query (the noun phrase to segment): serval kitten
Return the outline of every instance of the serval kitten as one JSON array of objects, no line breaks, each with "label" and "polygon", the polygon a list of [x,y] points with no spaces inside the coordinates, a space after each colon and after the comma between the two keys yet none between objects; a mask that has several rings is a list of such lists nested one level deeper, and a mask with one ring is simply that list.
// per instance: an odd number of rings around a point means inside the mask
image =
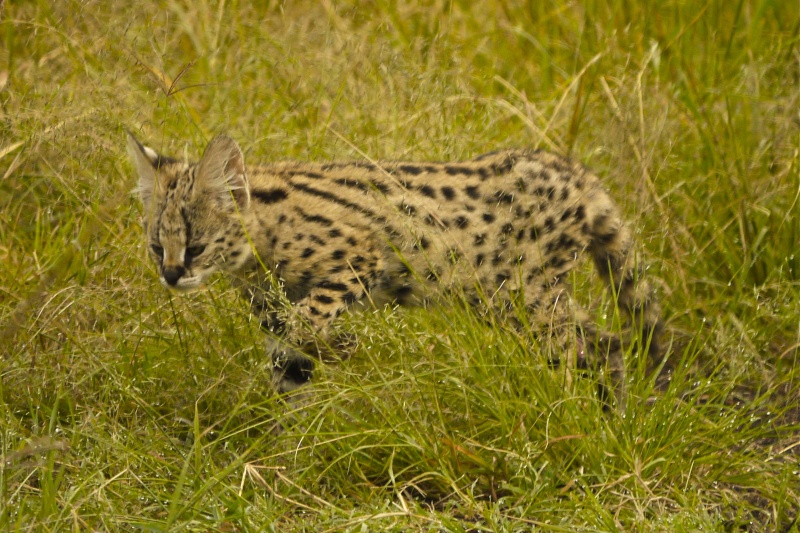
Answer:
[{"label": "serval kitten", "polygon": [[631,252],[632,236],[600,180],[580,164],[544,151],[508,150],[486,154],[471,160],[451,163],[374,161],[311,163],[288,161],[246,168],[242,152],[235,141],[222,134],[211,141],[197,164],[162,156],[128,135],[128,150],[138,175],[149,254],[158,267],[162,285],[182,292],[196,288],[217,271],[229,272],[270,336],[276,390],[285,393],[309,381],[316,358],[334,343],[330,337],[330,325],[343,312],[358,305],[419,304],[454,288],[483,312],[489,307],[507,315],[518,328],[512,309],[526,308],[544,319],[541,329],[565,342],[572,333],[578,338],[578,350],[596,364],[608,360],[618,383],[622,366],[620,339],[597,331],[570,300],[564,279],[586,250],[600,275],[611,288],[620,307],[642,326],[643,338],[637,341],[652,354],[658,352],[659,307],[650,284],[644,279]]}]

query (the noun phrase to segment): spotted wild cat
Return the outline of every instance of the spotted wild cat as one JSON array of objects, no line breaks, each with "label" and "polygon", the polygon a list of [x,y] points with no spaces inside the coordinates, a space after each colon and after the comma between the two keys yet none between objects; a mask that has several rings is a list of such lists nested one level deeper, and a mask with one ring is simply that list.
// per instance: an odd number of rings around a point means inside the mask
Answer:
[{"label": "spotted wild cat", "polygon": [[541,330],[560,338],[575,333],[596,364],[620,358],[620,340],[596,330],[570,300],[564,279],[586,250],[601,277],[611,286],[620,307],[643,326],[641,343],[652,353],[658,352],[659,308],[651,285],[644,278],[631,251],[631,234],[599,179],[579,164],[544,151],[509,150],[491,153],[466,161],[445,163],[376,161],[308,163],[290,161],[245,167],[243,154],[236,142],[222,134],[211,141],[197,164],[162,156],[128,135],[128,150],[138,174],[149,253],[158,267],[163,286],[182,291],[196,288],[217,271],[228,272],[275,341],[271,350],[276,388],[284,393],[309,381],[316,357],[330,344],[329,326],[342,312],[357,305],[421,304],[450,289],[462,291],[468,301],[483,310],[494,308],[508,315],[514,301],[542,318]]}]

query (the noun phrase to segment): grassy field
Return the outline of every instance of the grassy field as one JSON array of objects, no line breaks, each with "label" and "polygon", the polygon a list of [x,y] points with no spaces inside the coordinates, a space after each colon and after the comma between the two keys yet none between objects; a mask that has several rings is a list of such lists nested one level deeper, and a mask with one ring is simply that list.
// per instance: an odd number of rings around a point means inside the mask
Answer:
[{"label": "grassy field", "polygon": [[[800,248],[800,18],[797,1],[770,0],[637,2],[633,0],[396,2],[248,2],[31,0],[5,3],[0,27],[0,531],[638,531],[800,531]],[[629,355],[630,397],[625,411],[603,412],[594,377],[566,381],[564,370],[547,366],[553,346],[529,344],[501,325],[489,325],[457,305],[427,310],[384,310],[346,318],[341,327],[357,334],[360,346],[348,361],[322,369],[306,408],[294,414],[270,392],[263,333],[223,278],[189,297],[162,290],[145,252],[133,171],[125,153],[125,128],[164,153],[196,158],[212,135],[225,130],[240,142],[249,161],[370,157],[448,160],[511,146],[548,148],[583,161],[603,177],[628,216],[662,293],[670,352],[660,375]],[[585,267],[574,276],[577,298],[592,307],[599,321],[613,324],[615,310]]]}]

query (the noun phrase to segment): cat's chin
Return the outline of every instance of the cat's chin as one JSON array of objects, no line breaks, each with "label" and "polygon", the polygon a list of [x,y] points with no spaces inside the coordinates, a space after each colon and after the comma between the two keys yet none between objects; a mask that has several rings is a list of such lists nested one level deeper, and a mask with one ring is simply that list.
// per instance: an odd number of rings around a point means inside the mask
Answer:
[{"label": "cat's chin", "polygon": [[193,277],[191,278],[183,278],[175,285],[170,285],[162,278],[160,278],[161,285],[177,293],[190,293],[203,287],[203,280],[199,277]]}]

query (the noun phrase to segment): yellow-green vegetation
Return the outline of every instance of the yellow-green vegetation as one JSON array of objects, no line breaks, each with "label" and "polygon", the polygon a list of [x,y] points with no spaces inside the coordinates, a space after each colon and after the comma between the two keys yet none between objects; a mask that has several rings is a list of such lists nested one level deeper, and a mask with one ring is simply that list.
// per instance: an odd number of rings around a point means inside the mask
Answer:
[{"label": "yellow-green vegetation", "polygon": [[[12,531],[797,531],[800,494],[800,368],[800,216],[800,19],[797,2],[774,0],[519,2],[500,0],[440,2],[270,2],[31,0],[4,3],[0,31],[0,529]],[[501,324],[488,324],[455,302],[428,310],[386,310],[349,317],[343,325],[360,339],[352,358],[322,370],[303,409],[295,413],[271,393],[262,333],[223,278],[194,295],[174,295],[160,287],[145,253],[133,170],[125,154],[125,129],[166,154],[196,157],[213,135],[224,130],[238,140],[250,161],[371,157],[450,160],[506,147],[542,147],[578,158],[603,176],[631,222],[661,288],[670,352],[659,373],[629,353],[629,397],[625,411],[602,409],[595,375],[568,380],[564,369],[547,365],[554,347],[524,340]],[[614,328],[614,307],[583,271],[574,276],[578,297]]]}]

